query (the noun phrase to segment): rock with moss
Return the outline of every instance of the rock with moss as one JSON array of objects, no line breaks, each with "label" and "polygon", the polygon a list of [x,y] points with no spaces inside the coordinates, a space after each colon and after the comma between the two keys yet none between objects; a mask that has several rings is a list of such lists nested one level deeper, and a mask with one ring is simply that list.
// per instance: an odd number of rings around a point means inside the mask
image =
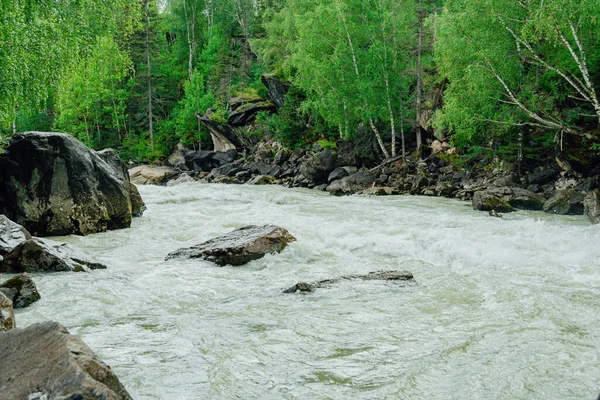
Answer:
[{"label": "rock with moss", "polygon": [[264,225],[262,226],[249,226],[235,230],[225,235],[192,247],[178,250],[169,254],[166,259],[201,259],[212,262],[220,266],[230,265],[237,266],[246,264],[253,260],[259,259],[270,253],[278,253],[287,247],[288,244],[296,240],[287,230],[273,225]]},{"label": "rock with moss", "polygon": [[248,102],[240,104],[239,106],[232,110],[228,118],[229,125],[235,127],[244,126],[255,120],[258,113],[263,112],[273,113],[277,111],[277,107],[270,101],[257,101],[253,102]]},{"label": "rock with moss", "polygon": [[52,241],[47,239],[33,238],[22,243],[18,246],[10,253],[4,256],[4,259],[0,265],[0,272],[14,273],[35,272],[62,272],[66,271],[81,272],[88,272],[93,269],[105,269],[106,266],[88,256],[80,250],[68,244]]},{"label": "rock with moss", "polygon": [[573,189],[567,189],[558,192],[543,205],[543,210],[548,213],[563,215],[571,214],[572,215],[583,215],[584,211],[584,206],[583,202],[585,196],[580,192]]},{"label": "rock with moss", "polygon": [[[0,333],[8,331],[12,329],[16,328],[16,324],[14,314],[13,304],[11,300],[7,296],[0,292]],[[6,365],[1,357],[2,365]],[[0,390],[0,398],[2,397],[2,393]],[[7,367],[3,369],[8,369]]]},{"label": "rock with moss", "polygon": [[130,188],[123,177],[115,174],[115,169],[94,151],[88,148],[71,136],[66,134],[41,132],[24,132],[12,136],[8,146],[0,156],[0,212],[17,223],[24,226],[32,235],[45,236],[76,234],[84,235],[114,229],[130,227],[132,217],[131,212]]},{"label": "rock with moss", "polygon": [[350,195],[371,188],[376,183],[376,179],[373,173],[366,169],[362,169],[355,173],[338,180],[334,181],[327,187],[327,191],[334,195]]},{"label": "rock with moss", "polygon": [[130,395],[109,366],[102,362],[82,340],[72,335],[57,322],[45,322],[32,325],[24,329],[13,329],[0,335],[0,359],[6,368],[0,368],[0,380],[1,384],[0,399],[81,399],[132,400]]},{"label": "rock with moss", "polygon": [[300,173],[307,179],[317,184],[327,183],[328,178],[331,172],[335,171],[337,160],[337,155],[332,149],[327,149],[310,156],[300,167]]},{"label": "rock with moss", "polygon": [[33,280],[29,274],[23,273],[25,274],[20,274],[0,284],[0,291],[12,301],[14,308],[23,308],[27,307],[40,299],[41,297]]},{"label": "rock with moss", "polygon": [[474,210],[482,211],[486,211],[509,212],[514,211],[514,208],[507,202],[501,198],[497,195],[485,190],[474,192],[472,202],[472,206]]},{"label": "rock with moss", "polygon": [[269,185],[274,184],[276,180],[273,176],[265,175],[258,175],[247,182],[247,184],[254,185]]}]

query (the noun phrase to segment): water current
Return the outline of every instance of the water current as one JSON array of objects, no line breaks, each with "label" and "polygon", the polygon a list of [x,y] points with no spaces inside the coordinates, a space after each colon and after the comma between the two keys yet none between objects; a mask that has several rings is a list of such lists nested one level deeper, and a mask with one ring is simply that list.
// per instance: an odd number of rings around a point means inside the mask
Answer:
[{"label": "water current", "polygon": [[[87,236],[57,238],[78,246],[110,267],[87,273],[34,274],[42,299],[30,308],[19,311],[16,316],[19,327],[46,320],[57,320],[80,337],[114,370],[134,399],[595,399],[600,389],[600,227],[590,225],[584,217],[563,217],[534,212],[519,212],[497,219],[472,210],[470,204],[444,199],[417,197],[333,197],[321,192],[266,186],[235,186],[188,183],[172,187],[139,187],[149,210],[128,229]],[[270,255],[242,267],[217,267],[204,261],[163,261],[168,252],[190,246],[246,225],[272,223],[288,229],[298,240],[278,255]],[[283,290],[299,282],[394,269],[413,271],[415,284],[370,281],[345,282],[307,294],[281,294]]]}]

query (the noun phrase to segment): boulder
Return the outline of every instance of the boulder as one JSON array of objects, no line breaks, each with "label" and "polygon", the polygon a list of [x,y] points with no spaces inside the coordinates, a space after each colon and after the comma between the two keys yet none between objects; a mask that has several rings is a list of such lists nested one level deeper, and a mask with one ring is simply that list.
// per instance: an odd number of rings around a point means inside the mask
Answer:
[{"label": "boulder", "polygon": [[137,187],[131,182],[130,198],[131,202],[131,213],[133,217],[141,217],[146,208],[145,204],[139,192]]},{"label": "boulder", "polygon": [[174,153],[172,153],[168,160],[168,164],[174,167],[175,168],[182,169],[186,169],[185,156],[186,151],[184,150],[177,149]]},{"label": "boulder", "polygon": [[80,250],[72,246],[65,243],[60,243],[45,239],[34,238],[24,242],[19,245],[10,253],[4,256],[4,260],[0,265],[0,272],[16,273],[31,272],[56,272],[61,271],[88,272],[92,269],[105,269],[106,266],[89,257]]},{"label": "boulder", "polygon": [[42,236],[77,234],[89,234],[114,229],[130,227],[132,217],[131,213],[130,188],[127,181],[115,174],[116,168],[108,163],[94,151],[88,148],[71,136],[58,133],[26,132],[13,135],[8,146],[0,156],[0,212],[12,220],[22,225],[33,235]]},{"label": "boulder", "polygon": [[128,169],[124,162],[121,159],[116,151],[112,149],[106,149],[96,152],[113,170],[114,175],[124,182],[125,185],[129,194],[131,207],[130,209],[132,217],[141,217],[146,208],[146,207],[137,188],[134,183],[131,182]]},{"label": "boulder", "polygon": [[377,187],[372,187],[358,192],[358,194],[372,196],[382,196],[397,195],[401,193],[396,189],[391,187],[381,186],[375,186]]},{"label": "boulder", "polygon": [[14,308],[24,308],[39,300],[41,297],[34,282],[29,274],[24,273],[16,276],[0,284],[0,292],[2,293],[12,301]]},{"label": "boulder", "polygon": [[30,233],[22,226],[10,220],[4,215],[0,215],[0,256],[3,256],[11,252],[19,245],[28,240],[32,239]]},{"label": "boulder", "polygon": [[341,179],[349,175],[348,171],[344,168],[342,167],[338,167],[331,172],[328,177],[328,182],[330,183],[337,180]]},{"label": "boulder", "polygon": [[584,212],[589,218],[592,224],[600,224],[600,190],[597,189],[590,192],[585,196],[584,201]]},{"label": "boulder", "polygon": [[546,184],[550,182],[555,178],[557,174],[555,170],[551,169],[536,168],[532,172],[528,177],[528,183],[531,185],[535,184],[542,185]]},{"label": "boulder", "polygon": [[363,169],[354,174],[333,182],[327,187],[327,191],[335,195],[344,195],[353,194],[372,187],[376,179],[372,173],[365,169]]},{"label": "boulder", "polygon": [[572,189],[567,189],[558,192],[543,205],[543,210],[548,213],[552,213],[562,215],[570,214],[575,215],[583,215],[584,211],[584,204],[583,206],[584,197],[583,193],[577,191]]},{"label": "boulder", "polygon": [[177,179],[174,179],[167,182],[166,186],[170,187],[185,183],[194,182],[196,180],[186,173],[182,173]]},{"label": "boulder", "polygon": [[264,112],[273,113],[277,111],[277,107],[272,103],[268,101],[261,101],[259,102],[242,104],[231,112],[228,118],[228,125],[235,127],[244,126],[255,120],[259,112]]},{"label": "boulder", "polygon": [[15,329],[0,335],[0,359],[7,368],[0,368],[0,399],[67,399],[71,400],[82,399],[131,400],[131,397],[110,368],[100,360],[82,340],[69,334],[66,328],[55,322],[46,322],[32,325],[24,329]]},{"label": "boulder", "polygon": [[509,212],[514,211],[512,206],[498,196],[486,190],[482,191],[478,191],[474,193],[472,201],[472,205],[474,210],[482,211],[486,211]]},{"label": "boulder", "polygon": [[164,166],[141,165],[130,169],[129,172],[130,179],[134,184],[149,185],[166,185],[168,181],[175,179],[179,176],[181,172],[175,168]]},{"label": "boulder", "polygon": [[282,81],[271,75],[262,75],[261,80],[264,85],[268,90],[268,94],[271,101],[275,104],[277,108],[281,108],[284,106],[285,100],[286,95],[290,87],[290,84]]},{"label": "boulder", "polygon": [[276,179],[272,176],[266,175],[259,175],[247,182],[247,184],[254,185],[269,185],[274,184],[275,180]]},{"label": "boulder", "polygon": [[[11,300],[0,291],[0,333],[8,331],[12,329],[16,328],[16,324],[14,314],[13,305]],[[4,398],[2,390],[3,386],[1,386],[3,380],[0,380],[0,398]],[[2,365],[10,365],[8,364],[4,364],[5,360],[1,358],[2,360]],[[0,368],[0,372],[3,369],[7,370],[8,368]],[[0,353],[2,351],[0,346]],[[0,337],[4,335],[0,334]]]},{"label": "boulder", "polygon": [[328,279],[310,283],[305,282],[301,282],[283,291],[283,293],[312,292],[319,288],[329,287],[333,284],[348,281],[354,281],[358,280],[367,281],[373,280],[392,281],[414,281],[413,273],[406,271],[375,271],[365,275],[348,275],[333,279]]},{"label": "boulder", "polygon": [[212,183],[223,184],[241,184],[241,182],[238,178],[229,176],[219,176],[212,180]]},{"label": "boulder", "polygon": [[300,168],[300,173],[306,178],[316,184],[326,183],[328,176],[336,168],[337,157],[336,153],[328,149],[315,154],[307,159],[305,163]]},{"label": "boulder", "polygon": [[167,259],[190,259],[198,258],[213,262],[220,266],[230,265],[238,266],[263,257],[269,253],[281,252],[288,244],[296,240],[287,230],[273,225],[264,225],[262,226],[249,226],[235,230],[225,235],[186,249],[180,249],[167,255]]},{"label": "boulder", "polygon": [[[234,133],[230,126],[215,119],[214,110],[209,109],[205,115],[196,114],[199,120],[210,132],[215,151],[220,151],[225,152],[242,146],[241,142]],[[187,159],[186,164],[187,166]]]},{"label": "boulder", "polygon": [[490,193],[499,197],[504,201],[511,205],[514,208],[530,210],[542,210],[545,201],[544,197],[531,191],[516,187],[508,187],[495,187],[488,189]]}]

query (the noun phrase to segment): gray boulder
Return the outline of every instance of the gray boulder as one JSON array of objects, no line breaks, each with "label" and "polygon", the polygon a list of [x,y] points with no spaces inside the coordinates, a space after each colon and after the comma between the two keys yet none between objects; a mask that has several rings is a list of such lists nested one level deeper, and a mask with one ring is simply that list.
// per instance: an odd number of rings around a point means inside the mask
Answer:
[{"label": "gray boulder", "polygon": [[493,187],[488,189],[489,193],[497,196],[515,208],[529,210],[542,210],[545,201],[544,197],[531,191],[517,187]]},{"label": "gray boulder", "polygon": [[100,360],[82,340],[69,334],[66,328],[55,322],[45,322],[32,325],[24,329],[15,329],[0,335],[0,359],[7,368],[0,368],[0,400],[16,399],[64,399],[131,400],[131,397],[110,368]]},{"label": "gray boulder", "polygon": [[345,195],[357,193],[373,186],[376,181],[375,176],[366,169],[363,169],[354,174],[333,182],[327,187],[327,191],[335,195]]},{"label": "gray boulder", "polygon": [[375,271],[365,275],[348,275],[333,279],[328,279],[310,283],[305,282],[301,282],[283,291],[283,293],[312,292],[319,288],[329,287],[333,284],[348,281],[354,281],[358,280],[367,281],[373,280],[392,281],[414,281],[413,273],[406,271]]},{"label": "gray boulder", "polygon": [[137,188],[134,183],[131,182],[128,169],[124,162],[121,159],[116,151],[112,149],[106,149],[96,152],[112,169],[114,175],[123,182],[129,195],[130,204],[131,204],[130,210],[133,217],[138,217],[142,215],[146,207]]},{"label": "gray boulder", "polygon": [[23,242],[19,245],[10,253],[4,256],[4,260],[0,265],[0,272],[16,273],[31,272],[57,272],[61,271],[88,272],[92,269],[105,269],[106,266],[89,257],[79,249],[65,243],[60,243],[45,239],[35,238]]},{"label": "gray boulder", "polygon": [[[16,328],[13,306],[12,301],[0,291],[0,333],[8,331],[12,329]],[[2,390],[2,386],[0,386],[0,399],[2,399]],[[2,361],[0,365],[4,365],[4,361],[1,357]],[[1,346],[0,348],[0,354],[1,352]],[[0,372],[2,369],[0,367]],[[2,381],[0,379],[0,384]]]},{"label": "gray boulder", "polygon": [[482,211],[486,211],[509,212],[514,211],[513,207],[507,202],[502,199],[498,196],[486,190],[482,190],[474,193],[472,201],[472,206],[474,210]]},{"label": "gray boulder", "polygon": [[584,212],[589,218],[592,224],[600,224],[600,190],[597,189],[590,192],[585,196],[584,201]]},{"label": "gray boulder", "polygon": [[235,230],[225,235],[186,249],[180,249],[167,255],[167,259],[190,259],[198,258],[213,262],[220,266],[230,265],[238,266],[263,257],[269,253],[281,252],[288,244],[296,240],[287,230],[273,225],[264,225],[262,226],[249,226]]},{"label": "gray boulder", "polygon": [[337,180],[341,179],[349,175],[348,171],[344,168],[342,167],[338,167],[331,172],[328,177],[328,182],[330,183]]},{"label": "gray boulder", "polygon": [[281,81],[272,75],[262,75],[261,80],[264,85],[268,90],[269,97],[278,108],[282,108],[284,106],[285,100],[286,95],[290,87],[289,83]]},{"label": "gray boulder", "polygon": [[307,159],[304,164],[301,165],[300,172],[305,178],[317,184],[326,183],[328,176],[336,168],[337,157],[336,153],[328,149],[315,154]]},{"label": "gray boulder", "polygon": [[128,171],[131,182],[135,184],[146,185],[166,185],[168,181],[175,179],[182,173],[178,170],[171,167],[161,166],[142,165],[132,168]]},{"label": "gray boulder", "polygon": [[107,163],[102,157],[69,135],[57,133],[34,132],[18,133],[12,137],[7,148],[0,156],[0,212],[12,220],[22,225],[33,235],[44,236],[74,234],[89,234],[114,229],[130,227],[132,216],[131,212],[130,189],[126,181],[115,174],[115,168]]},{"label": "gray boulder", "polygon": [[543,210],[548,213],[552,213],[562,215],[572,214],[575,215],[583,215],[584,211],[584,204],[583,206],[584,197],[583,193],[571,189],[567,189],[558,192],[543,205]]},{"label": "gray boulder", "polygon": [[29,274],[24,273],[16,276],[0,284],[0,292],[2,293],[12,301],[14,308],[24,308],[39,300],[41,297],[34,282]]},{"label": "gray boulder", "polygon": [[0,215],[0,256],[3,256],[13,251],[17,246],[26,241],[32,239],[31,235],[29,233],[24,227],[10,220],[4,215]]}]

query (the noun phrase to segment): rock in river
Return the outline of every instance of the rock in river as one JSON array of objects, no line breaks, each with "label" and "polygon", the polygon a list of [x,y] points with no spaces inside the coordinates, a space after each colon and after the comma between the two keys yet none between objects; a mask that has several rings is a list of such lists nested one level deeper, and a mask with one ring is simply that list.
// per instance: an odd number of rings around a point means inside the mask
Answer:
[{"label": "rock in river", "polygon": [[[0,333],[6,331],[10,330],[16,327],[13,309],[13,305],[11,300],[0,291]],[[2,398],[2,382],[0,379],[0,398]],[[0,367],[4,364],[0,363]],[[0,354],[1,352],[1,346],[0,348]],[[4,363],[4,360],[1,362]]]},{"label": "rock in river", "polygon": [[2,363],[0,369],[0,400],[27,399],[79,399],[128,400],[132,398],[108,365],[103,363],[81,339],[71,335],[64,327],[54,321],[31,325],[24,329],[13,329],[0,335],[0,359]]},{"label": "rock in river", "polygon": [[0,256],[3,256],[13,251],[17,246],[26,241],[32,239],[31,235],[24,227],[10,220],[4,215],[0,215]]},{"label": "rock in river", "polygon": [[94,151],[88,148],[71,136],[66,134],[38,132],[27,132],[14,135],[5,151],[0,156],[0,212],[12,220],[24,226],[32,235],[41,236],[76,234],[89,234],[114,229],[129,227],[132,219],[129,183],[114,174],[115,169]]},{"label": "rock in river", "polygon": [[12,278],[1,284],[0,285],[0,292],[7,296],[13,303],[13,308],[24,308],[39,300],[41,297],[34,282],[29,274],[23,273]]},{"label": "rock in river", "polygon": [[345,281],[360,280],[366,281],[369,280],[398,281],[414,281],[413,273],[406,271],[375,271],[365,275],[353,275],[343,276],[339,278],[323,280],[311,283],[305,282],[301,282],[285,290],[284,293],[308,292],[312,292],[318,288],[328,287],[332,284]]},{"label": "rock in river", "polygon": [[238,266],[260,258],[269,253],[281,252],[287,245],[287,244],[296,240],[287,230],[273,225],[265,225],[261,226],[248,226],[231,232],[225,235],[192,247],[178,250],[169,254],[166,259],[181,258],[198,258],[213,262],[221,266],[229,265]]}]

